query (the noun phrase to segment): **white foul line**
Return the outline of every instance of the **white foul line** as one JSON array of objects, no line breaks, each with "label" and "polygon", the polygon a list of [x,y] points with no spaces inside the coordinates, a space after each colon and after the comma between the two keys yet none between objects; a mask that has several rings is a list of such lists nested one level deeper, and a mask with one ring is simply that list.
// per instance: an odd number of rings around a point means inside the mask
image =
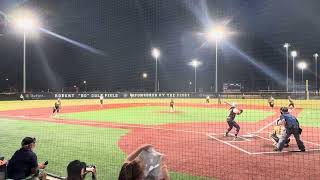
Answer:
[{"label": "white foul line", "polygon": [[277,119],[273,121],[260,129],[255,132],[255,133],[259,133],[267,128],[275,123],[278,119]]},{"label": "white foul line", "polygon": [[223,141],[215,137],[211,134],[208,134],[206,135],[213,139],[215,139],[215,140],[227,145],[228,145],[238,150],[247,154],[251,155],[251,153],[239,147],[229,143],[230,142]]},{"label": "white foul line", "polygon": [[[251,140],[246,138],[242,136],[237,136],[237,137],[245,140],[246,141],[251,141]],[[221,133],[217,134],[211,133],[211,135],[222,135],[223,134],[224,135],[226,133]],[[231,134],[228,135],[235,137],[235,135]],[[239,142],[241,142],[240,140]]]},{"label": "white foul line", "polygon": [[314,143],[309,141],[301,140],[304,142],[318,146],[320,146],[320,144]]},{"label": "white foul line", "polygon": [[[294,150],[292,151],[280,151],[282,152],[277,151],[263,152],[255,152],[249,154],[251,155],[255,155],[270,154],[278,154],[282,153],[297,152],[301,152],[298,150]],[[320,151],[320,149],[306,149],[306,152],[316,151]],[[301,153],[303,153],[302,151]]]}]

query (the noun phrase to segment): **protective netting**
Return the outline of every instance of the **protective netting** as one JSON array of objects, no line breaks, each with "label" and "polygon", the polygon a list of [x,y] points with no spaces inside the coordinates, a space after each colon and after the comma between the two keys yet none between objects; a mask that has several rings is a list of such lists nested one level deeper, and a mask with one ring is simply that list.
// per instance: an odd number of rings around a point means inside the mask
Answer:
[{"label": "protective netting", "polygon": [[[36,137],[35,151],[39,163],[48,161],[46,172],[62,177],[67,176],[67,165],[75,159],[97,167],[97,179],[113,180],[126,173],[131,166],[136,166],[137,174],[145,177],[149,176],[178,179],[320,179],[320,140],[319,97],[317,81],[317,63],[318,25],[313,17],[318,17],[317,8],[320,4],[314,0],[306,2],[284,0],[280,2],[269,0],[257,1],[213,0],[57,0],[31,0],[27,1],[0,1],[0,140],[0,180],[4,176],[5,168],[1,163],[11,159],[25,137]],[[39,16],[40,26],[33,32],[25,32],[26,43],[23,47],[23,35],[15,29],[12,13],[21,9],[28,9]],[[23,89],[23,48],[26,52],[26,93],[20,93]],[[298,50],[295,65],[292,60],[291,50]],[[307,67],[295,67],[303,58]],[[288,42],[288,62],[286,49],[282,46]],[[212,29],[217,23],[220,28]],[[217,37],[223,33],[226,37]]]}]

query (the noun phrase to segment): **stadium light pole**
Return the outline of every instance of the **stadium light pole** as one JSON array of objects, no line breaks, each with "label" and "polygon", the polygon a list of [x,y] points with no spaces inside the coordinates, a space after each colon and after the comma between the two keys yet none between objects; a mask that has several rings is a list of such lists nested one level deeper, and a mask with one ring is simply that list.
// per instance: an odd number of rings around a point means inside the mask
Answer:
[{"label": "stadium light pole", "polygon": [[289,68],[289,64],[288,66],[289,62],[289,49],[290,45],[289,43],[285,43],[283,46],[286,50],[286,92],[290,91],[289,90],[289,74],[288,76]]},{"label": "stadium light pole", "polygon": [[293,60],[293,76],[292,89],[294,93],[295,91],[295,57],[297,57],[297,51],[291,51],[291,55]]},{"label": "stadium light pole", "polygon": [[301,75],[302,83],[303,85],[304,83],[304,78],[303,74],[304,70],[307,66],[306,62],[302,62],[304,61],[300,62],[297,64],[297,65],[300,70],[301,68],[302,77]]},{"label": "stadium light pole", "polygon": [[215,73],[215,92],[218,93],[218,45],[219,41],[226,37],[226,27],[222,26],[217,26],[212,29],[212,30],[208,32],[208,38],[215,41]]},{"label": "stadium light pole", "polygon": [[319,53],[316,53],[313,55],[315,59],[315,78],[316,90],[317,93],[318,89],[318,72],[317,65],[318,67],[317,63],[317,59],[319,55],[317,54]]},{"label": "stadium light pole", "polygon": [[85,81],[87,80],[83,81],[85,88],[85,92],[87,92],[87,81]]},{"label": "stadium light pole", "polygon": [[25,11],[24,12],[20,12],[15,16],[13,16],[14,24],[15,25],[17,29],[21,30],[23,33],[23,93],[26,93],[26,39],[27,34],[33,31],[37,28],[38,24],[38,21],[36,17],[29,12]]},{"label": "stadium light pole", "polygon": [[158,59],[160,56],[160,50],[156,48],[153,48],[152,51],[152,55],[153,57],[156,61],[156,65],[155,80],[155,92],[159,91],[158,90],[158,69],[157,67]]},{"label": "stadium light pole", "polygon": [[200,64],[201,66],[201,62],[196,59],[193,59],[190,63],[190,65],[194,67],[195,72],[193,73],[195,73],[194,76],[194,92],[197,92],[197,68]]}]

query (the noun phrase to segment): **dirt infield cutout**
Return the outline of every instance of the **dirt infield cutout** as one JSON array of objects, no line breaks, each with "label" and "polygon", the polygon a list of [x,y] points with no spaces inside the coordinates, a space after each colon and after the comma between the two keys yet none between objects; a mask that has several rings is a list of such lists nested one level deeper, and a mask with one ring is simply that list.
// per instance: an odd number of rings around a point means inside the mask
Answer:
[{"label": "dirt infield cutout", "polygon": [[[285,153],[296,152],[300,152],[300,150],[298,150],[296,146],[297,146],[293,137],[291,139],[291,147],[287,148],[280,152],[276,152],[272,151],[274,147],[273,146],[271,140],[263,136],[266,134],[268,134],[268,132],[262,132],[258,133],[248,133],[244,135],[240,136],[235,140],[234,139],[234,135],[230,135],[227,137],[224,136],[224,133],[218,133],[220,134],[211,133],[206,135],[211,139],[222,143],[240,151],[249,155],[253,155],[274,154]],[[320,144],[314,142],[306,141],[304,139],[304,143],[305,143],[307,147],[306,152],[317,151],[320,153]],[[258,148],[253,148],[256,147]]]}]

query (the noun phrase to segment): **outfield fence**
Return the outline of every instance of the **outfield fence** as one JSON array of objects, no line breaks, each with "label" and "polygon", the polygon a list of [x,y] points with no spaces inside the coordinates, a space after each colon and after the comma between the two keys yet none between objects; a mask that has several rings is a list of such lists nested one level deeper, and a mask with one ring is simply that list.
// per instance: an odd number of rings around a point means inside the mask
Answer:
[{"label": "outfield fence", "polygon": [[[62,98],[65,99],[98,99],[102,94],[104,98],[110,99],[137,98],[199,98],[205,98],[208,96],[211,98],[221,98],[244,99],[265,99],[271,96],[275,98],[286,99],[290,96],[291,98],[298,99],[320,99],[319,93],[313,92],[280,92],[240,92],[218,93],[213,93],[209,92],[205,93],[176,92],[123,92],[81,92],[77,93],[71,92],[63,92],[65,93],[57,92],[51,92],[47,93],[39,92],[40,93],[34,92],[36,93],[27,93],[23,94],[25,100],[41,100]],[[20,100],[21,93],[0,93],[0,100]]]}]

